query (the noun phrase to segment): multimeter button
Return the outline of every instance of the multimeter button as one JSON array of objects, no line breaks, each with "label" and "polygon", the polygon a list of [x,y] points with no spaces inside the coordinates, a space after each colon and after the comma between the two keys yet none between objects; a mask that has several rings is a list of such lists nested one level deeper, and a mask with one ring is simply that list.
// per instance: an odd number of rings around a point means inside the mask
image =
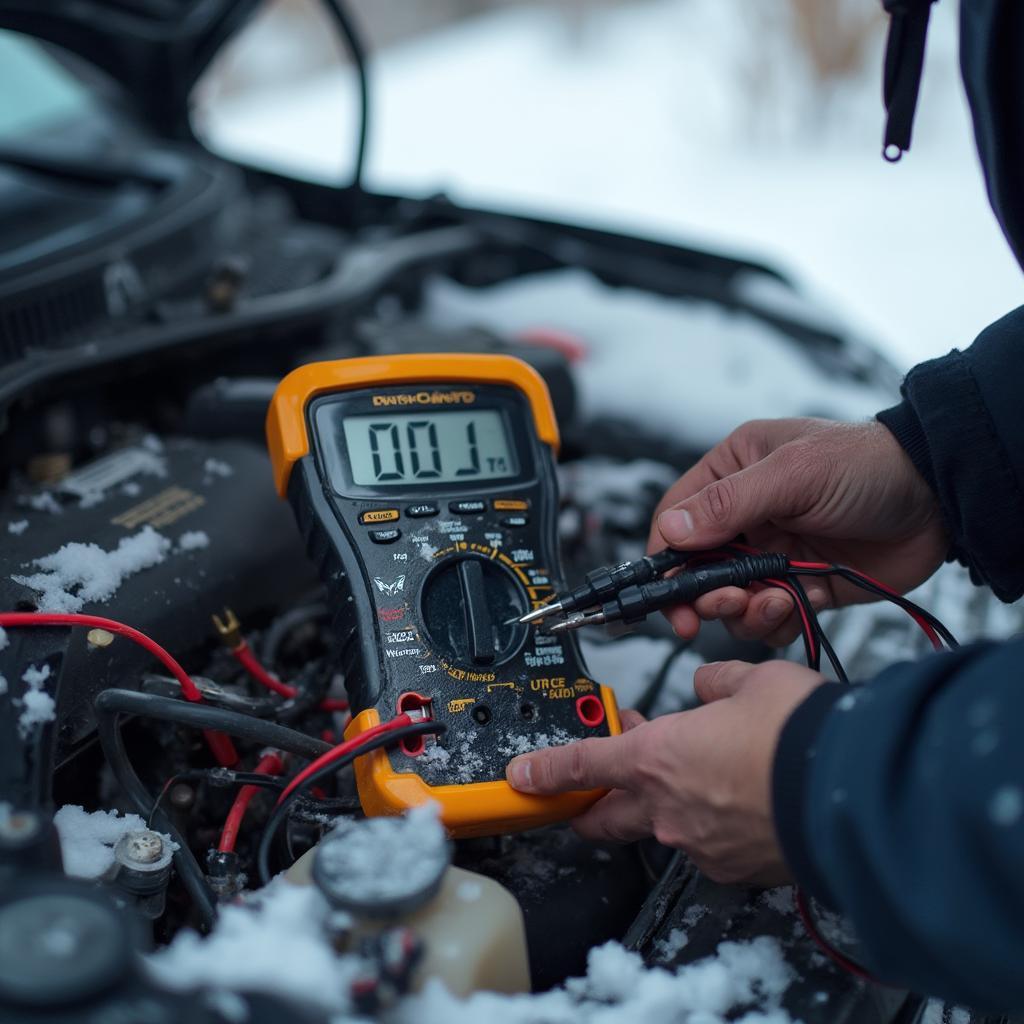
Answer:
[{"label": "multimeter button", "polygon": [[529,501],[522,499],[493,499],[492,506],[495,511],[516,512],[526,512],[529,508]]},{"label": "multimeter button", "polygon": [[486,503],[482,500],[464,500],[449,503],[449,511],[455,514],[479,514],[484,512],[486,508]]},{"label": "multimeter button", "polygon": [[422,518],[435,516],[439,513],[439,509],[438,505],[431,503],[420,503],[422,504],[411,505],[406,507],[405,512],[406,516],[412,518]]},{"label": "multimeter button", "polygon": [[391,529],[382,529],[369,531],[370,538],[374,543],[383,544],[388,544],[393,542],[401,537],[401,530],[396,527]]},{"label": "multimeter button", "polygon": [[372,524],[390,522],[398,520],[400,515],[399,510],[395,508],[385,508],[362,512],[359,516],[359,522],[362,524]]},{"label": "multimeter button", "polygon": [[529,523],[529,517],[524,515],[512,515],[504,517],[501,521],[502,526],[513,528],[519,528],[526,527]]}]

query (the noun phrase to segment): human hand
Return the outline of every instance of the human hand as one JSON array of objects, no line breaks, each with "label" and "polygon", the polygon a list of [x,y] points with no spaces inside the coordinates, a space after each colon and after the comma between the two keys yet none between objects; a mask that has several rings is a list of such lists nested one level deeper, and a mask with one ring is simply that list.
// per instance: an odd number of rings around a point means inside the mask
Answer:
[{"label": "human hand", "polygon": [[[878,422],[854,424],[811,419],[749,421],[710,451],[667,492],[654,514],[648,550],[713,548],[742,535],[756,548],[788,554],[793,559],[847,564],[904,593],[930,577],[942,563],[949,544],[934,494],[890,432]],[[725,588],[699,598],[694,606],[676,606],[665,613],[678,635],[689,639],[698,633],[700,619],[723,618],[735,636],[781,645],[793,641],[800,629],[790,596],[775,587],[752,590]],[[874,599],[841,579],[822,578],[805,581],[815,609]]]},{"label": "human hand", "polygon": [[518,756],[509,763],[506,777],[515,790],[547,795],[595,787],[612,790],[572,823],[582,837],[605,841],[629,842],[653,835],[663,844],[684,850],[706,875],[716,881],[773,885],[790,880],[775,833],[771,797],[772,768],[779,736],[789,715],[824,678],[821,674],[789,662],[773,661],[755,665],[734,661],[702,666],[694,676],[695,690],[705,706],[646,721],[635,711],[622,712],[624,731],[620,736],[587,739]]}]

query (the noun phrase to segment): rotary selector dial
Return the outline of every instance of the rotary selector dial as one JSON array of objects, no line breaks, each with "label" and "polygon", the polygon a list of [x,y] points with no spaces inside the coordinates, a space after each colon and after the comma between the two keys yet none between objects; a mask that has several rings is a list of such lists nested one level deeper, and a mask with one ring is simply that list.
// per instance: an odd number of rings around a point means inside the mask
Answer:
[{"label": "rotary selector dial", "polygon": [[436,653],[455,664],[495,665],[507,660],[519,650],[528,629],[516,621],[530,607],[524,589],[512,573],[491,559],[474,555],[460,555],[445,560],[431,572],[424,584],[422,603],[424,626],[432,647]]}]

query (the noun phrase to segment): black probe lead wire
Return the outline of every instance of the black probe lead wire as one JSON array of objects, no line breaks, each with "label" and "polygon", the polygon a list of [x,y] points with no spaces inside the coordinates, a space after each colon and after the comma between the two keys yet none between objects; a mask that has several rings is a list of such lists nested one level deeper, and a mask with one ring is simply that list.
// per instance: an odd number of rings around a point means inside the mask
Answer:
[{"label": "black probe lead wire", "polygon": [[930,612],[901,595],[891,593],[853,570],[843,566],[835,565],[827,569],[815,569],[799,568],[790,571],[796,574],[814,576],[839,576],[858,587],[879,597],[926,621],[949,647],[954,649],[959,647],[959,642],[947,627]]},{"label": "black probe lead wire", "polygon": [[362,38],[349,11],[342,0],[325,0],[325,6],[333,18],[351,54],[357,75],[359,96],[359,123],[356,154],[353,172],[352,186],[361,191],[365,167],[369,126],[369,90],[366,49]]},{"label": "black probe lead wire", "polygon": [[287,798],[276,807],[265,825],[260,841],[257,854],[257,867],[261,884],[266,885],[271,881],[270,864],[270,853],[275,837],[281,826],[287,818],[296,799],[313,785],[350,765],[355,759],[380,748],[392,746],[405,739],[431,734],[439,735],[447,731],[447,726],[437,721],[423,721],[373,737],[346,755],[324,766],[307,778],[289,794]]},{"label": "black probe lead wire", "polygon": [[151,717],[199,728],[211,728],[245,739],[255,740],[304,757],[315,758],[331,749],[330,745],[279,725],[224,710],[170,698],[124,690],[108,689],[97,695],[94,704],[99,742],[112,771],[144,820],[152,818],[159,829],[169,835],[178,847],[173,856],[174,864],[180,878],[191,896],[204,927],[210,929],[217,918],[216,897],[207,883],[204,872],[182,835],[166,812],[157,809],[155,801],[135,771],[125,749],[119,722],[120,714],[130,714]]},{"label": "black probe lead wire", "polygon": [[[824,652],[840,683],[849,685],[849,678],[823,627],[802,583],[796,576],[790,575],[787,580],[793,588],[808,617],[816,636],[820,651]],[[820,669],[820,654],[819,664],[813,667]]]}]

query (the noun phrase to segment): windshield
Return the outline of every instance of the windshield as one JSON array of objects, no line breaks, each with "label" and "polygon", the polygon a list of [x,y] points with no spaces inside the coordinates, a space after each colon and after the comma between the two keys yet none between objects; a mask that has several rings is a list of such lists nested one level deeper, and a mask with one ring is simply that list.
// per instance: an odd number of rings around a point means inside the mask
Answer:
[{"label": "windshield", "polygon": [[44,131],[48,128],[71,119],[92,108],[92,100],[85,87],[38,43],[20,34],[0,30],[0,94],[5,98],[0,107],[0,143]]}]

